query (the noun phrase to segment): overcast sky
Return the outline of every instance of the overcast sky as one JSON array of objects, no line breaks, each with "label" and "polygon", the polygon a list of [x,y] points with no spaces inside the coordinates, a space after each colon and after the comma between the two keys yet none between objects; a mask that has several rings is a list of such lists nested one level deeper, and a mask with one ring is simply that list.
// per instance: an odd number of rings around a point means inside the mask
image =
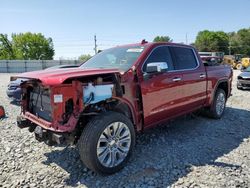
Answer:
[{"label": "overcast sky", "polygon": [[52,37],[55,49],[55,60],[61,57],[74,59],[83,54],[94,54],[94,36],[96,33],[98,49],[105,49],[120,44],[140,42],[143,38],[151,42],[156,35],[168,35],[176,42],[186,42],[186,34],[188,39],[188,43],[194,42],[196,36],[198,31],[206,29],[211,30],[236,31],[241,28],[246,27],[250,27],[250,0],[211,0],[207,1],[197,0],[156,0],[152,1],[146,0],[122,0],[124,1],[114,0],[99,1],[91,0],[9,0],[0,0],[0,12],[1,18],[0,29],[0,33],[5,33],[11,35],[11,33],[28,32],[38,32],[42,33],[47,37]]}]

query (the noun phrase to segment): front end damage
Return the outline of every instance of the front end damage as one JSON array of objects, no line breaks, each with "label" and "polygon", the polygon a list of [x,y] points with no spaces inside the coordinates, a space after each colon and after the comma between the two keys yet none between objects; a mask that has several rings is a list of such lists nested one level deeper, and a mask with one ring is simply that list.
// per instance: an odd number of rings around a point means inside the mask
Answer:
[{"label": "front end damage", "polygon": [[21,115],[17,117],[17,125],[21,128],[28,128],[30,132],[34,132],[37,140],[47,142],[48,144],[57,143],[59,144],[64,143],[68,143],[73,144],[77,139],[89,117],[95,115],[110,108],[116,103],[114,98],[121,97],[123,92],[120,84],[119,75],[114,73],[112,74],[100,75],[78,78],[71,78],[64,81],[60,84],[52,85],[46,85],[40,80],[31,78],[21,85],[22,90],[21,111]]}]

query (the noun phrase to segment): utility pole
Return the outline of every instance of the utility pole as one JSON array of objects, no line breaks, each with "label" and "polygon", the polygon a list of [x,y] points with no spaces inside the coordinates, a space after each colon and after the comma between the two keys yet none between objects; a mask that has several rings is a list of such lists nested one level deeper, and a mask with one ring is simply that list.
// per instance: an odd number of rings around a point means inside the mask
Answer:
[{"label": "utility pole", "polygon": [[96,55],[97,53],[97,42],[96,35],[94,35],[94,49]]},{"label": "utility pole", "polygon": [[186,33],[186,44],[188,44],[188,33]]},{"label": "utility pole", "polygon": [[229,35],[229,46],[228,47],[229,51],[229,55],[231,55],[231,37]]}]

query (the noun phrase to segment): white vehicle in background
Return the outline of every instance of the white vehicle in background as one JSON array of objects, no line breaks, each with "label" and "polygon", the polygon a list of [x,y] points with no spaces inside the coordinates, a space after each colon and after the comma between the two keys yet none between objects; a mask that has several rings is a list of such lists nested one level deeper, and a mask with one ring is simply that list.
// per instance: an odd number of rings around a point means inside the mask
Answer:
[{"label": "white vehicle in background", "polygon": [[225,54],[223,53],[225,52],[199,52],[197,53],[201,56],[199,57],[217,57],[221,60],[219,61],[222,62]]},{"label": "white vehicle in background", "polygon": [[200,56],[216,56],[222,58],[224,57],[224,52],[198,52]]}]

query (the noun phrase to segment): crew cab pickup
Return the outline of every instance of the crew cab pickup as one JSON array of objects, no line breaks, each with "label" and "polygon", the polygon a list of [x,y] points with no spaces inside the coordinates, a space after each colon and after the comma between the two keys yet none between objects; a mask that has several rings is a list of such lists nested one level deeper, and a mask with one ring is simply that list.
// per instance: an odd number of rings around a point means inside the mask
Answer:
[{"label": "crew cab pickup", "polygon": [[201,108],[205,110],[210,117],[221,118],[224,112],[226,102],[231,93],[232,71],[230,67],[225,65],[211,66],[203,64],[195,48],[191,46],[172,43],[150,43],[143,41],[140,43],[120,46],[105,50],[93,57],[78,68],[30,72],[21,74],[16,77],[12,77],[11,81],[17,78],[26,78],[27,80],[21,84],[22,92],[21,115],[17,117],[17,125],[21,128],[28,127],[30,132],[34,132],[37,139],[48,143],[70,143],[78,146],[81,159],[86,166],[96,172],[104,174],[110,174],[118,171],[125,165],[134,149],[136,133],[152,127],[163,122],[185,114],[193,112]]}]

